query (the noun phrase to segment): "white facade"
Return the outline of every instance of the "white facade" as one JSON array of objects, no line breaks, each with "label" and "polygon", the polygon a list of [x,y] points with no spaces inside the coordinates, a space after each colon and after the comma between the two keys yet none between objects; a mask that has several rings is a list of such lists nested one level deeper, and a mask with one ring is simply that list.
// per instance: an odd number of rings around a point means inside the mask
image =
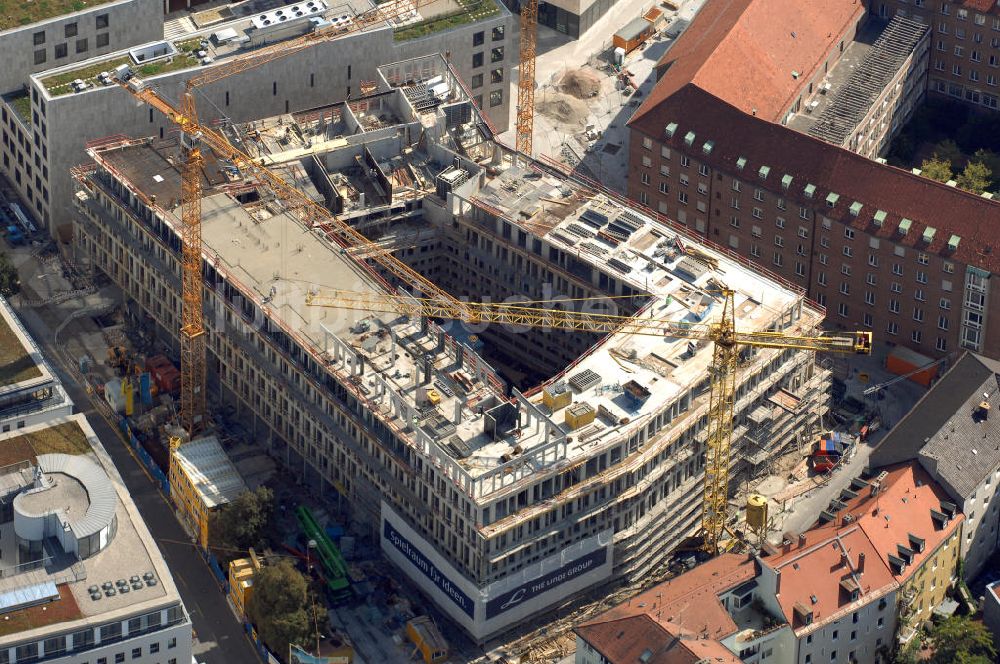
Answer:
[{"label": "white facade", "polygon": [[887,661],[892,651],[896,627],[896,591],[892,590],[882,597],[850,612],[845,612],[836,619],[824,621],[808,633],[800,628],[797,643],[797,657],[794,661],[798,664],[817,664],[831,662],[858,662],[864,664],[874,664]]},{"label": "white facade", "polygon": [[963,560],[962,576],[966,579],[971,579],[978,575],[993,554],[997,550],[1000,525],[1000,497],[997,492],[1000,485],[1000,467],[986,476],[973,493],[963,504],[962,511],[967,517],[962,529],[963,533],[961,548]]},{"label": "white facade", "polygon": [[520,622],[544,608],[610,577],[613,569],[612,539],[613,531],[608,530],[569,546],[537,563],[483,587],[476,586],[435,551],[435,546],[427,542],[386,504],[382,502],[381,548],[387,557],[457,623],[461,624],[474,638],[483,638]]}]

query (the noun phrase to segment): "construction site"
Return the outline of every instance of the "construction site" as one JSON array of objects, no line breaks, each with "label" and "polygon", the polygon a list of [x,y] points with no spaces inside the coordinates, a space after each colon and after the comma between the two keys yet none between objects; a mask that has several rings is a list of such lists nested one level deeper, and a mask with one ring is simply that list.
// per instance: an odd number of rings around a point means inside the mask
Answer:
[{"label": "construction site", "polygon": [[205,383],[180,399],[180,421],[191,435],[226,435],[214,413],[231,408],[250,439],[263,442],[269,456],[317,495],[343,500],[353,533],[371,543],[474,642],[483,643],[593,587],[614,580],[639,583],[663,569],[675,549],[699,534],[715,549],[743,529],[728,500],[768,459],[792,450],[821,427],[830,373],[815,364],[815,351],[867,352],[871,339],[821,334],[824,313],[791,286],[677,227],[498,144],[445,59],[430,56],[379,67],[379,79],[361,99],[224,128],[206,140],[198,165],[200,333],[182,320],[190,175],[177,139],[113,139],[89,147],[92,163],[77,169],[77,256],[120,286],[183,367],[195,339],[205,344]]}]

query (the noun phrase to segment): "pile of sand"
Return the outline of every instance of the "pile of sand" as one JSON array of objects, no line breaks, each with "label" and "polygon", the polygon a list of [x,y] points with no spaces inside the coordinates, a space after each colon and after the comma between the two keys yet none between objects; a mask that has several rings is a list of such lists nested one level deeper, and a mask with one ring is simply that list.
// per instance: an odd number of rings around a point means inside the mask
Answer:
[{"label": "pile of sand", "polygon": [[585,125],[589,112],[588,106],[578,98],[559,92],[549,92],[544,95],[541,100],[536,100],[536,111],[562,123]]},{"label": "pile of sand", "polygon": [[601,89],[601,78],[599,73],[588,67],[579,68],[568,70],[561,78],[558,86],[560,90],[579,99],[589,99],[599,94]]}]

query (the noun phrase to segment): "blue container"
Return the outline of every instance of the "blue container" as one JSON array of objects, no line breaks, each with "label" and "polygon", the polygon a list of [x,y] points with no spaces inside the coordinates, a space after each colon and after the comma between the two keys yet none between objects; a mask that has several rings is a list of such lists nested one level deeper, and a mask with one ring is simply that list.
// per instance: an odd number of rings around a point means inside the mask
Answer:
[{"label": "blue container", "polygon": [[139,382],[141,402],[145,405],[149,405],[152,404],[151,382],[149,373],[141,373]]}]

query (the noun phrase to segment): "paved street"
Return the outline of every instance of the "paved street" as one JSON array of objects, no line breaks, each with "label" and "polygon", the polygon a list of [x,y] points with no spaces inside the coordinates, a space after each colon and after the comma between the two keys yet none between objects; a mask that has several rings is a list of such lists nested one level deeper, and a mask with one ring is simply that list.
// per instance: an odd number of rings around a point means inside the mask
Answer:
[{"label": "paved street", "polygon": [[[67,371],[54,347],[51,331],[33,311],[20,309],[18,313],[59,376],[76,405],[76,410],[85,414],[115,463],[135,503],[138,507],[172,572],[185,605],[191,616],[197,636],[194,652],[199,662],[207,664],[249,664],[260,660],[229,607],[213,575],[177,520],[172,508],[150,479],[121,436],[116,426],[95,409],[85,391]],[[73,333],[69,328],[62,333],[64,338]]]}]

